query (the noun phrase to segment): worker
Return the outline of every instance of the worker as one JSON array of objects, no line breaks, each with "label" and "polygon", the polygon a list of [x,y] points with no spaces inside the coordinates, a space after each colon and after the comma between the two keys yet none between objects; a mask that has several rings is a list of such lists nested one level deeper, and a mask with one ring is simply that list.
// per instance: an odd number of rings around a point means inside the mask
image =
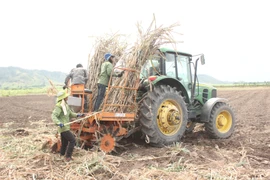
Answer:
[{"label": "worker", "polygon": [[69,95],[64,89],[57,94],[57,101],[54,109],[52,113],[51,117],[53,121],[58,127],[58,131],[61,135],[61,145],[60,156],[63,157],[65,156],[65,160],[68,161],[72,160],[72,155],[76,140],[75,139],[74,135],[71,133],[69,124],[70,118],[81,117],[85,115],[80,113],[75,113],[70,110],[70,108],[67,103],[68,97]]},{"label": "worker", "polygon": [[76,68],[72,69],[71,71],[67,76],[65,80],[65,87],[64,85],[63,89],[67,88],[69,80],[71,80],[71,84],[73,85],[74,84],[86,84],[88,79],[87,73],[86,69],[83,68],[82,64],[78,64],[77,63]]},{"label": "worker", "polygon": [[[87,82],[88,78],[86,69],[83,68],[82,64],[78,64],[77,63],[76,68],[72,69],[70,73],[67,76],[65,80],[65,86],[64,84],[63,89],[66,89],[68,85],[69,80],[71,80],[71,85],[78,84],[84,84],[84,86]],[[87,96],[84,96],[84,109],[86,110],[88,109],[88,105]],[[74,95],[72,96],[79,97],[78,95]]]},{"label": "worker", "polygon": [[[96,112],[98,111],[101,104],[104,98],[106,90],[106,88],[108,85],[113,68],[113,64],[115,60],[115,56],[109,53],[106,53],[104,57],[105,58],[105,62],[103,62],[101,66],[101,70],[99,75],[98,86],[98,93],[97,98],[94,105],[94,111]],[[118,75],[113,72],[113,76],[117,77],[121,77],[123,74],[123,72],[119,74]]]}]

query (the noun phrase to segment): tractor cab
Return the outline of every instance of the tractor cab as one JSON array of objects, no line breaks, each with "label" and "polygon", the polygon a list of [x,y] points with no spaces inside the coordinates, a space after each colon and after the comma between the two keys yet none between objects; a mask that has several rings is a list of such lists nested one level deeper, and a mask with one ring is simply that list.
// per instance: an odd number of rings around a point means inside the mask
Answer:
[{"label": "tractor cab", "polygon": [[192,104],[198,101],[203,105],[207,100],[211,98],[216,97],[216,90],[212,85],[199,84],[197,76],[197,66],[198,60],[202,60],[201,61],[202,66],[205,62],[204,56],[203,54],[199,54],[197,59],[194,63],[192,60],[193,56],[190,54],[181,52],[177,52],[170,49],[164,48],[160,48],[153,56],[148,59],[142,68],[140,77],[142,82],[141,89],[138,89],[144,92],[142,93],[149,91],[149,83],[152,83],[152,85],[159,84],[167,84],[173,87],[182,92],[185,97],[186,103]]},{"label": "tractor cab", "polygon": [[188,103],[191,96],[192,82],[192,75],[191,71],[192,55],[190,54],[180,52],[176,52],[172,50],[164,48],[160,48],[154,55],[148,59],[142,68],[140,77],[143,83],[141,91],[142,90],[146,92],[148,90],[147,85],[151,82],[152,84],[159,83],[168,84],[171,86],[175,87],[180,90],[184,91],[184,92],[188,97],[187,101]]}]

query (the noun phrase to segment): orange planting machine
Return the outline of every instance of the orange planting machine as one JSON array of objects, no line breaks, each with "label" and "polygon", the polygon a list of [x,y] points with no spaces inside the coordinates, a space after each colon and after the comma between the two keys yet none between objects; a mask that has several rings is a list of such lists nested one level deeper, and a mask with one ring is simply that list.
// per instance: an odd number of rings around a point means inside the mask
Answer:
[{"label": "orange planting machine", "polygon": [[[110,104],[107,102],[109,93],[112,89],[121,89],[120,99],[127,91],[132,91],[136,95],[139,83],[139,77],[136,87],[127,87],[127,83],[129,74],[134,73],[139,73],[135,70],[124,68],[121,69],[126,71],[123,76],[124,80],[125,78],[124,86],[115,86],[109,85],[106,94],[102,108],[102,110],[98,112],[91,112],[93,103],[92,101],[93,97],[92,95],[92,91],[85,89],[83,84],[75,85],[71,85],[70,90],[70,96],[68,102],[73,109],[77,112],[87,112],[86,116],[82,119],[76,120],[70,123],[71,129],[76,137],[80,146],[85,147],[91,147],[96,144],[98,145],[101,150],[107,153],[115,150],[115,146],[117,146],[117,142],[121,139],[128,136],[137,129],[130,130],[136,116],[136,112],[132,113],[125,113],[120,110],[126,107],[135,109],[135,105],[131,106],[122,104]],[[115,112],[106,112],[105,109],[111,107],[118,110]],[[86,110],[84,109],[85,99],[87,99],[88,108]],[[79,104],[74,101],[80,99]],[[136,100],[134,95],[134,97],[134,103]],[[112,80],[111,76],[110,83]],[[87,96],[87,98],[84,97]]]}]

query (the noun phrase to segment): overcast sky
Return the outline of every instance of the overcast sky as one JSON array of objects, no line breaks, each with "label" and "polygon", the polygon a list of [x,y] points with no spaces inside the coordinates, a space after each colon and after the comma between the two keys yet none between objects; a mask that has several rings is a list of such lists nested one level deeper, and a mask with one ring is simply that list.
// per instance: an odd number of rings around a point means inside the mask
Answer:
[{"label": "overcast sky", "polygon": [[71,1],[49,0],[44,1],[38,0],[8,0],[0,2],[0,67],[15,66],[30,69],[40,69],[54,71],[61,71],[67,73],[80,62],[86,67],[88,60],[88,55],[91,49],[92,36],[100,36],[106,33],[115,32],[131,35],[136,33],[136,23],[141,22],[148,28],[154,13],[158,25],[167,26],[178,22],[181,26],[175,30],[184,34],[176,39],[185,41],[178,45],[179,50],[193,54],[200,53],[205,53],[206,64],[199,67],[199,73],[207,74],[224,81],[270,81],[269,63],[270,59],[268,55],[270,38],[270,2],[266,0],[213,0],[195,1],[189,0],[185,1],[179,0],[154,1],[138,0],[129,1],[125,0]]}]

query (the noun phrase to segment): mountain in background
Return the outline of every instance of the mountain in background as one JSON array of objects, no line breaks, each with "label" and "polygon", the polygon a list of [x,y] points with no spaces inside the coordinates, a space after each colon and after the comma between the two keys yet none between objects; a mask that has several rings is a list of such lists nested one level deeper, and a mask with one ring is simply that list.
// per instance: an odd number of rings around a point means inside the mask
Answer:
[{"label": "mountain in background", "polygon": [[217,79],[211,76],[204,74],[198,74],[199,83],[214,84],[231,84],[234,82],[222,81]]},{"label": "mountain in background", "polygon": [[50,80],[55,84],[64,84],[64,81],[67,74],[60,72],[54,72],[43,70],[32,70],[24,69],[17,67],[0,67],[0,89],[17,89],[36,88],[40,88],[48,86],[50,84],[49,81]]},{"label": "mountain in background", "polygon": [[[55,85],[60,84],[64,85],[63,84],[67,74],[65,73],[59,72],[55,72],[43,70],[32,70],[24,69],[17,67],[0,67],[0,89],[17,89],[38,88],[42,88],[47,86],[50,85],[48,79],[50,79]],[[198,74],[199,83],[216,84],[227,84],[232,82],[226,82],[216,79],[211,76],[203,74]]]}]

